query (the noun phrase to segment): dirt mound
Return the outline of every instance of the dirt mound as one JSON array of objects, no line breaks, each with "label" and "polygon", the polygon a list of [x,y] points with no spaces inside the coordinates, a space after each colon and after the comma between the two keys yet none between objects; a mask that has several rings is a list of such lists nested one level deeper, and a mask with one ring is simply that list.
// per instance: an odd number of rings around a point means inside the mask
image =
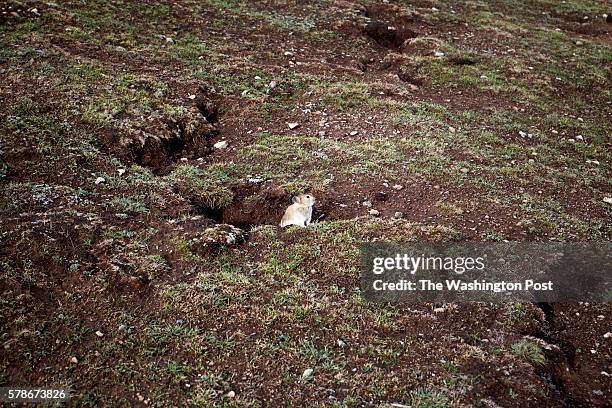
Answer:
[{"label": "dirt mound", "polygon": [[204,232],[206,242],[210,244],[229,245],[234,245],[242,243],[246,240],[246,235],[245,231],[230,224],[218,224],[213,227],[207,228]]}]

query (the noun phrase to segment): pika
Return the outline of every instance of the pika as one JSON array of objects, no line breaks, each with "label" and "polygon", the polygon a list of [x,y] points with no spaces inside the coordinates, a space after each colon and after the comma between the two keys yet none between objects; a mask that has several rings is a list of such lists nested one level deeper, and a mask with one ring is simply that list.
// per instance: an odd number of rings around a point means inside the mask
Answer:
[{"label": "pika", "polygon": [[298,196],[294,196],[292,200],[292,204],[287,208],[281,221],[280,226],[283,227],[290,225],[295,225],[303,227],[307,226],[311,223],[313,207],[315,202],[315,197],[309,194],[301,194]]}]

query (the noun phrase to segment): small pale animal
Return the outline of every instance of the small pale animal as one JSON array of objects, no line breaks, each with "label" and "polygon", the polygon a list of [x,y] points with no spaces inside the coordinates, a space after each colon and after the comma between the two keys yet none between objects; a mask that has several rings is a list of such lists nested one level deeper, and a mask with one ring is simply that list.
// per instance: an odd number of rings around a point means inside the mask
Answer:
[{"label": "small pale animal", "polygon": [[307,194],[301,194],[292,198],[292,203],[286,210],[280,224],[281,227],[285,227],[289,225],[295,225],[303,227],[307,226],[311,223],[313,206],[315,202],[314,196]]}]

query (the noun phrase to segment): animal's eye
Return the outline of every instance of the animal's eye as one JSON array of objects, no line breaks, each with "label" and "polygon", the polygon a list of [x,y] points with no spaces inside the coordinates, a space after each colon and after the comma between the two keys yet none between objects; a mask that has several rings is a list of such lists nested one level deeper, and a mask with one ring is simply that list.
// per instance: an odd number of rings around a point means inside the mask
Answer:
[{"label": "animal's eye", "polygon": [[310,195],[306,195],[306,198],[310,198]]}]

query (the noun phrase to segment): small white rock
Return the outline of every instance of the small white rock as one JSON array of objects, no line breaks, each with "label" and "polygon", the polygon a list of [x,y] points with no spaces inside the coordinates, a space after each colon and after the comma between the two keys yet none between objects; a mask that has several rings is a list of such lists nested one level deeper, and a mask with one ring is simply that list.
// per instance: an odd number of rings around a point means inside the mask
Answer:
[{"label": "small white rock", "polygon": [[289,51],[285,51],[284,54],[284,56],[291,56],[295,55],[293,53]]},{"label": "small white rock", "polygon": [[374,209],[370,209],[369,212],[370,215],[373,216],[379,216],[380,214],[380,212],[378,210]]},{"label": "small white rock", "polygon": [[105,178],[101,177],[98,177],[97,179],[96,177],[95,184],[98,185],[105,182],[106,181]]},{"label": "small white rock", "polygon": [[213,145],[215,149],[223,149],[227,147],[228,145],[227,141],[223,140],[223,141],[218,142]]},{"label": "small white rock", "polygon": [[288,123],[289,130],[290,129],[292,130],[297,128],[301,125],[299,123],[295,122],[292,122]]},{"label": "small white rock", "polygon": [[121,168],[117,170],[117,171],[120,177],[121,176],[124,174],[125,174],[126,170],[126,169]]},{"label": "small white rock", "polygon": [[95,334],[97,337],[102,337],[105,335],[100,331],[96,331]]},{"label": "small white rock", "polygon": [[226,397],[230,398],[234,398],[236,394],[235,391],[232,390],[230,391],[226,394]]},{"label": "small white rock", "polygon": [[612,334],[611,332],[607,332],[602,336],[607,339],[609,338],[612,338]]},{"label": "small white rock", "polygon": [[434,56],[439,58],[444,56],[445,54],[443,52],[437,51],[435,53],[434,51]]},{"label": "small white rock", "polygon": [[612,205],[612,197],[604,197],[603,200],[605,203],[610,204]]},{"label": "small white rock", "polygon": [[457,130],[453,127],[451,126],[448,128],[449,132],[454,134],[456,131]]},{"label": "small white rock", "polygon": [[395,218],[399,219],[403,217],[403,213],[398,211],[399,212],[395,212],[394,214],[394,218]]},{"label": "small white rock", "polygon": [[196,97],[196,95],[194,94],[192,94],[188,96],[188,99],[194,100]]},{"label": "small white rock", "polygon": [[403,189],[403,186],[398,184],[394,185],[393,184],[392,188],[397,191],[399,191]]},{"label": "small white rock", "polygon": [[350,134],[350,136],[354,136],[358,134],[358,131],[351,131]]},{"label": "small white rock", "polygon": [[305,370],[304,371],[302,375],[302,379],[306,379],[310,377],[312,375],[313,371],[313,369],[309,368]]},{"label": "small white rock", "polygon": [[78,363],[78,359],[75,357],[71,357],[70,362],[74,364],[77,364]]},{"label": "small white rock", "polygon": [[346,343],[342,340],[341,339],[337,339],[337,345],[342,348],[346,347]]}]

